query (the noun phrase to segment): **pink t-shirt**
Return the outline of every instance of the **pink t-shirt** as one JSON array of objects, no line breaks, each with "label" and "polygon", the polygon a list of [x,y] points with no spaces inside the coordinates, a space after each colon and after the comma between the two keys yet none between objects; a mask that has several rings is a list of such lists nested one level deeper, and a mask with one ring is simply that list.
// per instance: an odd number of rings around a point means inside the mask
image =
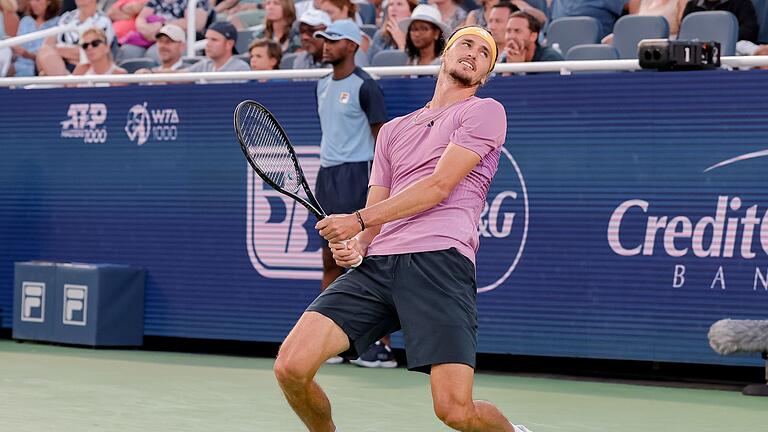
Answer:
[{"label": "pink t-shirt", "polygon": [[378,135],[371,177],[369,185],[388,187],[392,197],[413,183],[433,173],[440,158],[450,142],[477,153],[482,158],[477,166],[458,184],[449,197],[431,209],[415,215],[385,224],[368,249],[368,255],[386,255],[443,250],[454,247],[473,262],[479,245],[477,226],[490,184],[497,169],[501,147],[504,143],[506,135],[506,114],[503,106],[495,100],[472,97],[446,108],[422,109],[402,117],[395,118],[383,126]]}]

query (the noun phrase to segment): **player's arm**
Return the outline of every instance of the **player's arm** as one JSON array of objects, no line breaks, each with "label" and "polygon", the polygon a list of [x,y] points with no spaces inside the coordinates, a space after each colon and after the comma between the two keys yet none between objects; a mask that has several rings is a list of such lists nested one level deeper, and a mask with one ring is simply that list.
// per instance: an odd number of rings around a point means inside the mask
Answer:
[{"label": "player's arm", "polygon": [[[480,156],[473,151],[450,142],[437,164],[433,173],[415,182],[395,195],[382,200],[359,211],[367,230],[370,228],[379,227],[385,223],[404,218],[423,212],[434,207],[447,198],[455,188],[473,169],[480,161]],[[317,227],[323,237],[332,242],[338,242],[351,238],[361,230],[356,215],[351,215],[333,215],[317,223]]]}]

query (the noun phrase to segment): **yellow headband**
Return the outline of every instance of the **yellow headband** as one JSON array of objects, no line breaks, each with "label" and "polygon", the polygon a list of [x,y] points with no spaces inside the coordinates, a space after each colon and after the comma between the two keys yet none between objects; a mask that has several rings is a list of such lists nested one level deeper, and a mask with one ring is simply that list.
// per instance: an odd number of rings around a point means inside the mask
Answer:
[{"label": "yellow headband", "polygon": [[497,56],[497,45],[490,32],[481,27],[475,26],[470,26],[457,30],[446,43],[445,50],[446,51],[460,38],[464,36],[471,35],[478,36],[487,42],[490,47],[491,53],[491,63],[488,72],[489,74],[494,68]]}]

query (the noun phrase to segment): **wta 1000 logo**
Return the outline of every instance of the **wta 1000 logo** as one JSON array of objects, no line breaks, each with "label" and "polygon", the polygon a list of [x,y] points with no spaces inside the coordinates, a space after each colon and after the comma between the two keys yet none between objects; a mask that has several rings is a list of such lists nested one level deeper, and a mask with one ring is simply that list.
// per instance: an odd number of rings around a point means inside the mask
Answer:
[{"label": "wta 1000 logo", "polygon": [[[305,208],[291,199],[275,191],[248,167],[246,244],[252,265],[263,276],[269,278],[318,280],[322,277],[321,241],[314,227],[316,220]],[[527,235],[528,219],[528,198],[524,180],[520,169],[512,156],[502,148],[497,179],[491,186],[485,207],[481,214],[478,229],[480,240],[477,274],[479,292],[492,290],[503,284],[514,271],[522,256]],[[320,149],[316,146],[297,146],[296,151],[309,184],[313,187],[320,165]]]},{"label": "wta 1000 logo", "polygon": [[142,104],[137,104],[131,107],[127,115],[126,124],[124,129],[130,141],[135,142],[140,146],[144,144],[151,138],[157,141],[175,141],[178,137],[178,128],[180,123],[180,119],[176,108],[149,108],[147,101]]}]

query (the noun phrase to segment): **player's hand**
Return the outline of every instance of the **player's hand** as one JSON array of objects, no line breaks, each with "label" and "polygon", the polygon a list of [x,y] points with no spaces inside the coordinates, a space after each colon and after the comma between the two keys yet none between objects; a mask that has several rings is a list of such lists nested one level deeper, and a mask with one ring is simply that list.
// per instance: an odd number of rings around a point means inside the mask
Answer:
[{"label": "player's hand", "polygon": [[351,239],[361,231],[361,227],[355,214],[336,214],[330,215],[318,222],[315,227],[319,232],[320,235],[330,243],[339,243],[343,241]]},{"label": "player's hand", "polygon": [[355,237],[344,243],[329,243],[329,246],[332,252],[335,262],[341,267],[348,268],[358,265],[365,253],[362,247]]}]

